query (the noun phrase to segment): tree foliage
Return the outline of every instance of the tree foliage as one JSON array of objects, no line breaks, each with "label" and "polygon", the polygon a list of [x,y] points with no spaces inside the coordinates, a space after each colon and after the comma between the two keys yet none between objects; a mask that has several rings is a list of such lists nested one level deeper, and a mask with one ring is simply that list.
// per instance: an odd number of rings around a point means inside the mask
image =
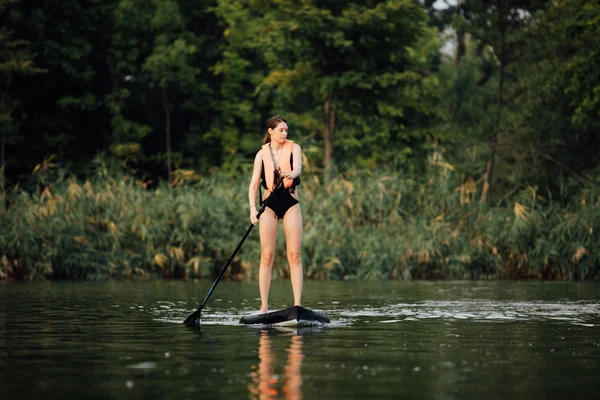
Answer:
[{"label": "tree foliage", "polygon": [[433,152],[444,155],[465,177],[479,184],[491,176],[490,163],[497,151],[494,197],[509,194],[528,183],[556,188],[556,174],[590,180],[597,165],[598,96],[598,5],[590,0],[541,2],[534,0],[475,0],[451,2],[399,0],[334,2],[325,0],[279,1],[245,0],[94,0],[41,4],[33,2],[5,0],[1,1],[0,58],[2,78],[2,127],[3,169],[11,184],[25,183],[33,168],[52,155],[60,170],[86,176],[94,166],[89,162],[105,152],[148,181],[206,175],[220,169],[231,175],[242,175],[260,144],[266,118],[278,112],[289,119],[292,138],[302,144],[307,160],[307,171],[321,172],[322,166],[336,166],[340,172],[352,165],[425,173],[424,166]]},{"label": "tree foliage", "polygon": [[550,2],[544,12],[537,15],[526,35],[528,43],[527,52],[519,66],[519,88],[524,94],[518,98],[518,104],[522,111],[519,121],[522,127],[520,137],[531,154],[530,173],[525,176],[532,183],[542,178],[542,183],[549,184],[545,180],[561,174],[585,181],[596,175],[600,157],[599,149],[596,145],[600,136],[600,72],[596,66],[600,63],[600,47],[597,43],[597,38],[600,33],[600,5],[596,2],[578,0]]},{"label": "tree foliage", "polygon": [[259,105],[271,105],[273,112],[289,110],[293,126],[299,126],[307,134],[316,133],[317,141],[323,144],[322,160],[326,167],[335,159],[357,158],[362,165],[372,165],[396,157],[386,149],[407,146],[420,134],[409,128],[419,126],[420,119],[440,116],[436,104],[441,94],[439,78],[435,75],[438,42],[436,29],[428,26],[424,9],[412,1],[390,0],[381,2],[357,1],[344,3],[320,1],[282,1],[265,8],[261,3],[249,1],[241,8],[239,0],[224,1],[229,41],[228,56],[220,67],[231,70],[243,60],[243,66],[256,66],[251,60],[257,59],[264,67],[262,76],[248,75],[248,82],[255,87],[254,92]]}]

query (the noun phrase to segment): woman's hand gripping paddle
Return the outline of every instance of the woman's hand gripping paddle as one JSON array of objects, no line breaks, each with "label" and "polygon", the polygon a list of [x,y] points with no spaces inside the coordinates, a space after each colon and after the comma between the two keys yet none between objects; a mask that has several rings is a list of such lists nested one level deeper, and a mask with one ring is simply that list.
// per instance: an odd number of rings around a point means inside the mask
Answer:
[{"label": "woman's hand gripping paddle", "polygon": [[[250,224],[250,225],[246,232],[228,261],[212,285],[198,309],[188,316],[184,322],[185,324],[193,326],[200,326],[200,321],[201,311],[216,286],[222,277],[249,234],[252,230],[255,224]],[[260,219],[261,214],[265,211],[265,207],[264,201],[257,215],[257,219]]]}]

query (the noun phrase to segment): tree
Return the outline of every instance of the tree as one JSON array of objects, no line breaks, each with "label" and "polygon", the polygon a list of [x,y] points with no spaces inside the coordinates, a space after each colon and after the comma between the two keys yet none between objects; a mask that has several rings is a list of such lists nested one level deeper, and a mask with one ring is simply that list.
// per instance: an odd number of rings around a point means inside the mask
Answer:
[{"label": "tree", "polygon": [[153,81],[157,82],[161,92],[161,99],[163,108],[165,115],[165,132],[167,156],[167,163],[169,180],[170,184],[172,181],[171,148],[171,106],[169,103],[168,91],[172,88],[176,88],[183,91],[194,84],[197,72],[195,68],[189,63],[190,57],[196,50],[196,48],[182,39],[178,39],[169,44],[169,39],[166,35],[157,37],[157,45],[154,50],[152,55],[148,57],[144,65],[144,69],[152,73]]},{"label": "tree", "polygon": [[[540,2],[533,0],[469,0],[464,3],[459,2],[463,17],[456,22],[457,31],[467,31],[479,42],[492,49],[496,65],[497,82],[495,114],[489,136],[489,151],[488,160],[484,176],[484,181],[480,201],[486,203],[492,183],[495,164],[498,137],[501,130],[501,120],[504,100],[506,68],[522,55],[523,47],[521,32],[530,22],[532,14],[540,7]],[[486,83],[483,80],[480,84]]]},{"label": "tree", "polygon": [[[19,107],[19,100],[15,98],[11,95],[11,87],[15,79],[22,77],[44,72],[44,70],[35,66],[31,49],[31,44],[28,40],[14,39],[12,32],[8,31],[6,27],[0,26],[0,76],[3,83],[0,89],[0,189],[4,197],[5,189],[5,175],[6,157],[5,146],[8,144],[15,144],[19,137],[18,133],[20,122],[20,117],[15,118],[12,113]],[[17,2],[14,0],[0,0],[0,19],[4,20],[8,12],[9,7]]]},{"label": "tree", "polygon": [[[438,83],[437,78],[429,69],[432,54],[437,54],[437,32],[428,27],[425,9],[413,1],[405,0],[334,2],[305,0],[301,2],[286,0],[266,6],[259,2],[230,0],[223,3],[240,13],[229,13],[227,32],[238,40],[245,41],[242,47],[237,42],[233,48],[238,54],[233,60],[251,60],[254,53],[266,66],[266,71],[255,91],[259,104],[272,104],[273,111],[286,110],[297,125],[321,133],[323,149],[323,163],[326,169],[333,166],[335,148],[339,148],[345,153],[360,153],[366,158],[386,149],[373,147],[378,143],[397,145],[405,136],[410,114],[435,114],[436,110],[426,99],[436,96]],[[244,31],[244,37],[239,36],[237,31]]]},{"label": "tree", "polygon": [[106,83],[106,62],[107,30],[111,30],[108,17],[115,2],[109,2],[65,0],[59,4],[53,2],[11,1],[3,12],[2,23],[13,39],[28,42],[20,48],[28,52],[33,65],[46,72],[21,76],[11,80],[10,95],[13,100],[13,129],[19,129],[19,136],[26,139],[12,145],[9,177],[22,181],[25,176],[29,176],[34,166],[49,155],[54,154],[62,170],[72,165],[72,171],[83,174],[91,156],[103,147],[106,134],[106,110],[104,106],[105,93],[111,88]]},{"label": "tree", "polygon": [[600,49],[597,38],[600,33],[600,5],[594,0],[549,1],[543,12],[534,16],[533,22],[523,35],[528,44],[525,54],[516,66],[520,77],[519,88],[524,94],[517,99],[517,104],[522,111],[519,123],[522,132],[521,139],[529,153],[534,153],[528,169],[536,176],[530,178],[539,182],[542,177],[551,187],[557,184],[557,176],[564,175],[580,180],[586,180],[595,175],[592,171],[599,166],[600,152],[596,144],[600,138],[600,72],[597,67],[600,63]]},{"label": "tree", "polygon": [[[116,24],[114,36],[115,79],[118,83],[113,92],[113,142],[130,146],[144,141],[151,154],[148,158],[156,158],[166,166],[169,182],[172,182],[173,164],[181,164],[186,145],[193,144],[192,136],[203,130],[208,130],[211,101],[210,66],[214,57],[214,50],[218,45],[211,38],[217,17],[206,11],[208,5],[196,2],[168,0],[120,0],[115,14]],[[155,132],[164,132],[161,147],[164,151],[157,151],[156,141],[153,137]],[[179,151],[174,149],[173,142],[179,143]],[[159,106],[162,113],[156,112]]]}]

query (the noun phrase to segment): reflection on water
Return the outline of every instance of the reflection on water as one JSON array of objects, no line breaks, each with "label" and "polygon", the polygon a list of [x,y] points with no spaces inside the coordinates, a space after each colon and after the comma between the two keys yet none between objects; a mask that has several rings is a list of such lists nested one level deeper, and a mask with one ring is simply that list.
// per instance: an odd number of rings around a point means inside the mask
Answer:
[{"label": "reflection on water", "polygon": [[[298,334],[292,334],[287,348],[284,353],[280,352],[273,348],[271,336],[278,331],[263,329],[260,333],[258,348],[258,363],[253,365],[251,375],[252,379],[248,387],[250,398],[255,399],[269,399],[273,398],[302,399],[302,380],[301,366],[304,356],[302,351],[303,341],[302,335]],[[281,369],[279,366],[278,358],[285,358],[285,364]]]}]

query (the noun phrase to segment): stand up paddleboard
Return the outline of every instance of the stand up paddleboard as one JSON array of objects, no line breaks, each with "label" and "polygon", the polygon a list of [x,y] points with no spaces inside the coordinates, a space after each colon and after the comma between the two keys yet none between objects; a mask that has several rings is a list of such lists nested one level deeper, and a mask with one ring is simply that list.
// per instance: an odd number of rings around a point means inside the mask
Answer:
[{"label": "stand up paddleboard", "polygon": [[267,325],[288,326],[292,327],[297,326],[304,326],[330,322],[329,318],[324,314],[299,306],[294,306],[294,307],[262,314],[253,314],[245,316],[240,319],[240,324],[260,324]]}]

